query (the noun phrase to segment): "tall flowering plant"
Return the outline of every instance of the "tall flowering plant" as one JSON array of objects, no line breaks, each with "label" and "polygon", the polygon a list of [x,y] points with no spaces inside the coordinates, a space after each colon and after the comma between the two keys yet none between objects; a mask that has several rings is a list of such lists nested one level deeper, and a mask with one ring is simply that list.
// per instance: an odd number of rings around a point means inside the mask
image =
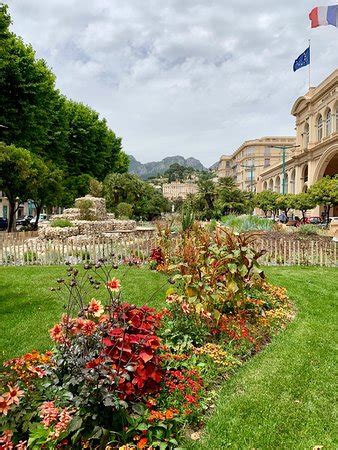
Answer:
[{"label": "tall flowering plant", "polygon": [[[95,265],[86,264],[82,271],[74,267],[68,266],[68,279],[59,279],[57,287],[53,289],[64,299],[63,292],[68,292],[65,313],[60,321],[49,332],[55,346],[53,351],[41,356],[37,352],[6,362],[6,370],[2,375],[2,385],[7,387],[0,397],[0,406],[2,414],[1,425],[5,432],[3,439],[8,448],[26,444],[52,448],[72,445],[76,447],[123,443],[130,415],[134,414],[138,404],[146,404],[148,396],[158,395],[164,376],[160,351],[161,343],[156,333],[161,323],[162,314],[146,306],[139,307],[122,301],[120,280],[111,274],[117,266],[108,267],[100,261]],[[106,301],[95,299],[95,291],[101,287],[105,289]]]}]

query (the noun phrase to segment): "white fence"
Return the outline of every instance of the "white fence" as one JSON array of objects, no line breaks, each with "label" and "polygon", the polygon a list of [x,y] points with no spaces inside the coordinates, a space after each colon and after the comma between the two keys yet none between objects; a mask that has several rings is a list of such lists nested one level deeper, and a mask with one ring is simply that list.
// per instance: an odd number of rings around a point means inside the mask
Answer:
[{"label": "white fence", "polygon": [[[32,239],[35,235],[26,236],[22,233],[0,234],[0,265],[60,265],[66,262],[77,263],[88,261],[95,261],[100,258],[118,261],[127,260],[134,258],[144,261],[148,260],[152,249],[155,245],[155,235],[136,236],[131,233],[118,238],[94,237],[83,242],[77,241],[70,243],[66,241],[47,241]],[[259,260],[262,265],[312,265],[334,267],[338,265],[337,258],[337,250],[338,244],[332,241],[307,239],[295,240],[284,238],[276,239],[257,237],[252,244],[256,250],[265,250],[266,252]]]}]

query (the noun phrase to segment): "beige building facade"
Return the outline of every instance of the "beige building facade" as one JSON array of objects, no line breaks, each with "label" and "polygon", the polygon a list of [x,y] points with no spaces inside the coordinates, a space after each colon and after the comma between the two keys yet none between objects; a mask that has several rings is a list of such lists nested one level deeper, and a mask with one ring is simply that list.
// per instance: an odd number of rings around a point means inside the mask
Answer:
[{"label": "beige building facade", "polygon": [[268,168],[277,164],[281,160],[280,151],[275,147],[286,146],[293,146],[296,142],[296,138],[287,136],[270,136],[257,139],[245,141],[232,155],[225,155],[221,156],[217,172],[218,178],[227,177],[232,177],[235,181],[238,187],[242,190],[256,192],[258,187],[259,178],[262,172]]},{"label": "beige building facade", "polygon": [[[260,172],[257,188],[258,192],[269,189],[278,192],[282,192],[284,179],[285,187],[285,193],[297,193],[306,192],[311,185],[325,176],[333,176],[338,174],[338,68],[318,86],[309,90],[304,96],[299,97],[293,105],[291,113],[296,117],[296,148],[287,151],[284,175],[282,162],[280,162]],[[331,215],[338,216],[337,208]]]},{"label": "beige building facade", "polygon": [[189,181],[181,182],[177,181],[169,183],[164,183],[162,187],[163,196],[169,200],[186,199],[189,194],[197,194],[198,190],[197,184],[191,180],[187,180]]}]

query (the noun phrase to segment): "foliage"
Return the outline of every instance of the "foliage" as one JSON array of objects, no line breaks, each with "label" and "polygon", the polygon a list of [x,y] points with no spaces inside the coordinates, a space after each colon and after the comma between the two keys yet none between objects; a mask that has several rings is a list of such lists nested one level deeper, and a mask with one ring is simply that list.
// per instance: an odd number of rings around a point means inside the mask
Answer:
[{"label": "foliage", "polygon": [[326,210],[326,214],[327,220],[329,217],[330,209],[338,204],[338,176],[332,177],[334,178],[325,177],[313,184],[310,188],[308,192],[310,196],[317,205],[324,205]]},{"label": "foliage", "polygon": [[120,203],[127,203],[133,205],[133,218],[139,220],[151,220],[161,215],[161,213],[169,209],[169,204],[162,194],[152,186],[135,175],[129,174],[123,174],[113,173],[108,175],[104,181],[104,195],[107,203],[107,207],[112,211],[116,211],[117,205]]},{"label": "foliage", "polygon": [[91,178],[89,181],[89,195],[96,197],[102,197],[103,195],[103,183],[95,179],[96,178]]},{"label": "foliage", "polygon": [[129,219],[132,217],[133,211],[133,207],[131,204],[123,202],[121,202],[117,205],[116,209],[117,217],[121,219]]},{"label": "foliage", "polygon": [[295,207],[295,201],[296,199],[295,194],[282,194],[284,195],[279,195],[276,199],[276,207],[284,212],[287,218],[289,210]]},{"label": "foliage", "polygon": [[256,194],[254,198],[254,204],[264,212],[264,213],[266,217],[269,211],[272,213],[276,214],[277,210],[277,208],[276,201],[278,197],[278,193],[274,192],[270,190],[266,190]]},{"label": "foliage", "polygon": [[234,231],[239,233],[249,231],[264,230],[268,231],[274,229],[274,223],[270,220],[262,218],[258,216],[247,215],[241,216],[230,215],[226,216],[223,216],[221,220],[222,224]]},{"label": "foliage", "polygon": [[168,179],[169,184],[171,182],[178,181],[182,182],[187,179],[197,172],[194,168],[190,167],[186,167],[181,165],[178,163],[174,163],[169,166],[169,168],[162,174],[164,175],[161,176],[169,178]]},{"label": "foliage", "polygon": [[189,230],[192,226],[195,220],[195,216],[191,206],[189,203],[187,203],[183,206],[182,211],[182,229],[184,232]]},{"label": "foliage", "polygon": [[63,227],[61,228],[68,227],[73,227],[73,223],[69,220],[60,218],[58,219],[53,220],[50,224],[51,227]]},{"label": "foliage", "polygon": [[304,224],[297,228],[297,233],[307,236],[311,235],[315,235],[319,234],[319,230],[317,226],[312,224]]},{"label": "foliage", "polygon": [[305,215],[306,211],[311,209],[315,207],[316,206],[315,202],[309,193],[301,193],[295,195],[294,200],[293,207],[296,209],[302,211],[302,216],[304,222],[305,219]]},{"label": "foliage", "polygon": [[92,209],[93,205],[92,201],[89,199],[81,199],[76,202],[76,206],[79,210],[80,214],[80,219],[83,220],[91,221],[96,220],[96,217]]}]

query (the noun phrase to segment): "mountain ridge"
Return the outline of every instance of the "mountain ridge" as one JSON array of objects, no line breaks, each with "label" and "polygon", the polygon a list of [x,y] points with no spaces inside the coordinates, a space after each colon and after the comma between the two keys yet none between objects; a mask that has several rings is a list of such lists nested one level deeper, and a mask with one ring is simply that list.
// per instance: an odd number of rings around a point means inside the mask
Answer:
[{"label": "mountain ridge", "polygon": [[185,158],[179,155],[166,157],[159,161],[154,161],[147,163],[142,163],[137,160],[134,156],[128,155],[130,159],[129,173],[135,174],[144,179],[154,176],[160,175],[165,172],[169,168],[171,164],[177,163],[185,167],[191,167],[197,170],[204,171],[208,170],[199,160],[193,157]]}]

